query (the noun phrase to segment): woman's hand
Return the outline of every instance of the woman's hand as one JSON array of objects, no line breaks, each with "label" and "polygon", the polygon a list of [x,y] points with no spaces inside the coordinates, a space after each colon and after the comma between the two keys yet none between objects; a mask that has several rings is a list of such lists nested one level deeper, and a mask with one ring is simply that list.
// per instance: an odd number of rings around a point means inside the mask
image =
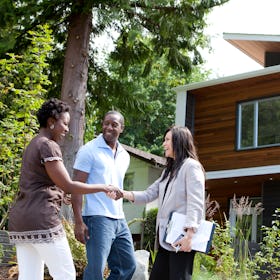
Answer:
[{"label": "woman's hand", "polygon": [[118,190],[114,190],[106,192],[106,195],[110,198],[116,200],[121,199],[119,198],[123,198],[123,191],[119,189]]},{"label": "woman's hand", "polygon": [[107,185],[105,191],[106,195],[112,199],[117,200],[123,197],[123,193],[121,189],[113,185]]},{"label": "woman's hand", "polygon": [[120,192],[111,191],[113,192],[107,192],[106,195],[112,199],[117,200],[120,198],[124,198],[128,200],[133,202],[134,200],[134,196],[133,192],[129,191],[121,190],[118,191]]},{"label": "woman's hand", "polygon": [[175,248],[176,248],[176,252],[180,251],[187,252],[191,252],[192,242],[192,238],[194,234],[194,230],[191,228],[189,228],[184,236],[180,239],[171,245]]}]

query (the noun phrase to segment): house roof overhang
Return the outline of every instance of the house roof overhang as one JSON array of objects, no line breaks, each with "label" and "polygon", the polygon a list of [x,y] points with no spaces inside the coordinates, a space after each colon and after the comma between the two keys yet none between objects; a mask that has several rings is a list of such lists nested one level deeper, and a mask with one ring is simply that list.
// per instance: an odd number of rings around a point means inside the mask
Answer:
[{"label": "house roof overhang", "polygon": [[206,81],[183,85],[184,86],[179,86],[172,89],[178,94],[179,93],[184,93],[184,94],[189,91],[199,89],[217,86],[219,85],[223,85],[234,82],[238,82],[242,80],[258,78],[259,77],[263,77],[272,74],[280,73],[280,65],[276,65],[276,66],[267,67],[263,69],[258,70],[230,76],[220,78]]},{"label": "house roof overhang", "polygon": [[234,190],[236,187],[241,186],[245,187],[252,185],[262,185],[266,181],[280,180],[280,165],[271,165],[267,166],[262,166],[246,168],[239,169],[227,170],[214,171],[206,172],[206,188],[208,191],[216,189],[221,187],[221,186],[225,188]]},{"label": "house roof overhang", "polygon": [[280,165],[271,165],[267,166],[262,166],[246,168],[228,170],[212,171],[206,172],[206,179],[210,180],[213,179],[222,179],[226,178],[243,177],[253,176],[260,175],[269,175],[276,174],[280,173]]},{"label": "house roof overhang", "polygon": [[129,154],[134,157],[147,162],[153,165],[158,167],[162,167],[165,166],[166,162],[166,158],[155,155],[141,150],[124,144],[122,144],[122,145]]},{"label": "house roof overhang", "polygon": [[265,65],[265,53],[270,52],[280,52],[280,36],[278,35],[255,34],[251,34],[229,33],[223,33],[223,38],[228,42],[248,56],[258,63],[264,67]]}]

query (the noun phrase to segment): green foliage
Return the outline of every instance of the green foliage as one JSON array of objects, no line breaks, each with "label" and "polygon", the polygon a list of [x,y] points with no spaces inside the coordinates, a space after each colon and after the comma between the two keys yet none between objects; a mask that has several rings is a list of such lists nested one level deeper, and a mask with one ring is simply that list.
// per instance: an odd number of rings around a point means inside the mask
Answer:
[{"label": "green foliage", "polygon": [[128,226],[130,226],[135,223],[142,223],[146,220],[143,218],[135,218],[127,222]]},{"label": "green foliage", "polygon": [[85,127],[86,125],[84,136],[84,143],[86,143],[94,138],[98,135],[98,127],[97,129],[98,124],[101,124],[101,121],[103,117],[99,119],[98,118],[97,114],[98,110],[96,107],[96,103],[95,101],[89,102],[89,100],[87,100],[86,103],[86,110]]},{"label": "green foliage", "polygon": [[[237,218],[234,229],[226,218],[225,216],[225,221],[222,225],[216,224],[216,227],[211,251],[209,255],[198,253],[195,259],[195,273],[198,275],[208,275],[206,276],[212,280],[212,275],[216,275],[213,279],[230,279],[234,280],[257,279],[258,277],[257,272],[261,270],[263,267],[265,259],[262,253],[260,252],[256,254],[257,258],[250,255],[248,243],[249,241],[252,223],[250,217],[252,213],[252,201],[249,201],[249,197],[241,197],[238,201],[234,195],[233,202],[233,208]],[[255,213],[256,215],[260,214],[263,210],[261,203],[257,203],[254,208]],[[275,261],[276,267],[279,267],[279,263]],[[274,241],[275,235],[270,239]],[[272,248],[271,243],[268,247]],[[270,232],[270,228],[266,230]],[[198,277],[197,279],[202,279]]]},{"label": "green foliage", "polygon": [[[280,207],[276,210],[274,215],[275,219],[270,227],[262,226],[263,238],[260,244],[260,249],[253,257],[249,253],[248,242],[243,242],[249,240],[249,235],[248,230],[251,226],[251,222],[248,218],[252,210],[251,203],[248,198],[242,197],[238,202],[234,195],[233,206],[237,214],[237,220],[235,229],[232,229],[230,224],[225,216],[222,224],[216,223],[215,232],[213,238],[212,247],[209,254],[205,254],[197,252],[195,256],[193,275],[193,280],[200,280],[204,279],[215,280],[224,280],[228,279],[235,280],[250,280],[262,278],[264,277],[269,280],[273,280],[280,279],[280,222]],[[145,239],[146,248],[151,252],[151,266],[157,253],[151,247],[154,241],[156,217],[157,213],[157,207],[149,211],[146,218]],[[213,205],[210,212],[213,214],[214,209],[218,210],[218,205],[211,202],[208,196],[208,206]],[[260,214],[263,210],[259,202],[254,208],[255,214]],[[240,239],[243,241],[240,244]],[[239,247],[242,243],[242,248]]]},{"label": "green foliage", "polygon": [[[271,227],[264,226],[262,227],[263,235],[263,239],[260,245],[260,250],[253,256],[248,255],[246,259],[243,253],[241,258],[234,256],[234,238],[229,235],[230,228],[228,220],[223,228],[217,225],[213,242],[213,248],[209,256],[198,252],[195,257],[194,270],[194,280],[200,280],[204,279],[219,280],[227,279],[236,280],[241,280],[262,279],[275,280],[280,278],[280,270],[279,272],[280,263],[280,212],[279,207],[274,214],[275,219],[273,222]],[[243,210],[250,204],[246,199],[240,204],[246,207],[241,207]],[[243,249],[247,249],[245,245]]]},{"label": "green foliage", "polygon": [[[233,207],[236,213],[236,222],[234,230],[233,241],[233,246],[235,253],[235,258],[237,262],[237,268],[238,274],[246,279],[252,277],[253,273],[251,263],[252,257],[250,253],[249,246],[250,237],[251,233],[252,221],[252,215],[251,211],[252,207],[252,201],[249,201],[249,197],[241,197],[238,202],[234,194],[233,203]],[[261,202],[255,205],[254,210],[258,216],[263,210],[261,206]]]},{"label": "green foliage", "polygon": [[151,250],[150,248],[149,252],[150,251],[151,265],[153,265],[154,264],[157,253],[157,250]]},{"label": "green foliage", "polygon": [[51,49],[51,34],[47,26],[40,28],[36,31],[29,32],[29,39],[32,45],[23,55],[7,54],[8,57],[0,60],[0,112],[0,198],[0,229],[5,227],[7,216],[7,211],[9,206],[15,198],[18,188],[19,174],[22,154],[25,147],[31,139],[38,128],[35,113],[42,103],[46,92],[45,87],[50,84],[44,72],[48,65],[46,62],[47,57]]},{"label": "green foliage", "polygon": [[[222,278],[218,275],[217,274],[206,271],[197,271],[196,273],[196,270],[193,274],[193,275],[192,279],[195,280],[206,280],[204,279],[211,280],[226,280],[228,279]],[[196,255],[195,259],[196,257],[195,262],[197,258],[197,257]],[[233,280],[232,278],[231,280]]]},{"label": "green foliage", "polygon": [[280,269],[279,271],[280,263],[280,219],[280,208],[275,210],[274,218],[276,219],[272,223],[272,227],[262,226],[263,238],[262,242],[260,244],[260,251],[256,253],[254,258],[252,264],[256,272],[256,273],[265,275],[266,279],[273,280],[280,279]]},{"label": "green foliage", "polygon": [[[195,259],[195,269],[198,276],[200,270],[209,275],[208,276],[214,275],[219,278],[212,278],[215,279],[253,279],[253,271],[251,265],[251,257],[249,254],[248,242],[250,234],[251,222],[249,217],[251,209],[251,203],[248,198],[243,197],[238,201],[234,195],[233,204],[234,210],[237,214],[236,228],[232,229],[230,224],[225,215],[224,220],[221,224],[216,223],[216,226],[211,251],[208,255],[197,253]],[[212,217],[215,211],[219,210],[219,206],[207,197],[206,204],[206,213]],[[260,205],[256,205],[256,211],[261,211]]]},{"label": "green foliage", "polygon": [[[151,64],[156,61],[152,58],[154,51],[160,55],[165,55],[167,60],[174,68],[182,70],[186,73],[191,68],[191,64],[195,65],[199,63],[201,59],[198,49],[206,44],[205,38],[203,34],[203,29],[206,25],[205,21],[205,17],[213,7],[221,5],[229,1],[227,0],[219,0],[197,1],[188,0],[172,1],[159,0],[157,1],[133,1],[129,0],[121,1],[91,1],[44,0],[40,1],[36,0],[14,1],[13,5],[10,1],[1,0],[1,16],[0,27],[4,29],[10,27],[11,37],[15,39],[15,48],[26,46],[27,44],[25,36],[26,32],[40,24],[49,23],[55,32],[56,43],[60,44],[57,48],[63,49],[67,35],[65,31],[71,20],[71,15],[93,11],[94,27],[92,30],[93,39],[100,34],[117,32],[119,36],[118,43],[114,51],[114,56],[121,61],[124,71],[139,61],[143,61],[144,69],[149,69]],[[149,37],[152,45],[150,45],[143,39]],[[97,50],[96,49],[92,51],[93,56]]]},{"label": "green foliage", "polygon": [[[207,40],[203,34],[203,30],[206,25],[205,20],[205,16],[214,6],[223,4],[228,1],[197,1],[183,0],[170,2],[162,1],[145,1],[144,3],[127,1],[127,5],[123,9],[122,13],[116,10],[120,20],[117,26],[121,30],[115,50],[113,52],[113,58],[119,61],[123,67],[122,73],[126,73],[130,67],[142,61],[143,68],[142,75],[146,75],[153,64],[159,57],[164,56],[169,65],[174,69],[186,73],[190,73],[192,66],[201,63],[202,59],[198,50],[201,47],[205,47]],[[150,38],[149,42],[143,38]]]},{"label": "green foliage", "polygon": [[148,211],[144,213],[143,228],[143,248],[148,251],[150,252],[150,258],[149,269],[151,269],[153,264],[154,264],[157,253],[157,251],[155,247],[156,231],[156,219],[158,211],[158,208],[153,208]]},{"label": "green foliage", "polygon": [[1,0],[0,5],[0,53],[4,52],[8,49],[13,47],[15,42],[15,38],[11,35],[11,31],[16,21],[15,18],[15,10],[12,1],[8,0]]},{"label": "green foliage", "polygon": [[196,262],[199,262],[196,265],[197,269],[218,275],[223,279],[232,279],[236,272],[236,263],[234,257],[234,250],[232,247],[232,239],[230,235],[230,223],[226,220],[223,226],[216,223],[215,233],[213,239],[212,248],[210,254],[208,255],[200,253],[196,254]]},{"label": "green foliage", "polygon": [[158,209],[159,208],[152,208],[145,214],[144,229],[144,238],[143,247],[148,250],[151,250],[151,248],[154,248],[156,231],[156,220]]},{"label": "green foliage", "polygon": [[94,81],[90,82],[90,91],[93,92],[92,98],[89,103],[95,102],[100,106],[96,112],[98,121],[95,126],[98,131],[100,131],[100,120],[106,111],[113,109],[118,109],[125,115],[125,130],[120,139],[125,144],[159,155],[163,155],[162,144],[162,138],[165,131],[168,127],[174,124],[176,107],[176,95],[172,88],[187,83],[206,80],[209,73],[201,68],[198,67],[194,68],[192,73],[189,77],[169,68],[163,58],[158,58],[158,61],[154,63],[149,75],[144,78],[141,73],[143,65],[140,63],[130,67],[126,77],[122,77],[120,74],[121,65],[112,60],[108,60],[109,67],[108,72],[100,71],[96,74]]},{"label": "green foliage", "polygon": [[[202,280],[206,279],[213,280],[249,280],[258,279],[262,276],[269,280],[273,280],[280,279],[280,222],[280,207],[276,210],[274,215],[275,219],[270,227],[262,226],[263,235],[263,239],[260,245],[260,249],[253,257],[249,253],[248,243],[249,235],[248,230],[251,226],[251,222],[249,218],[251,207],[251,203],[246,197],[242,197],[238,202],[234,196],[233,202],[233,206],[237,214],[237,220],[235,229],[232,229],[230,224],[225,216],[224,221],[220,226],[217,222],[213,238],[212,247],[209,254],[205,254],[197,252],[195,256],[193,275],[193,280]],[[145,248],[149,250],[151,254],[151,266],[153,263],[157,252],[151,248],[154,243],[157,207],[149,211],[145,220],[146,224],[145,231]],[[208,206],[212,206],[210,212],[213,214],[214,209],[218,210],[218,205],[212,202],[208,196]],[[256,214],[260,214],[263,209],[259,202],[255,207]],[[243,241],[240,244],[240,239]],[[242,248],[239,247],[242,243]]]},{"label": "green foliage", "polygon": [[[74,16],[92,10],[93,20],[89,58],[89,74],[87,95],[90,101],[96,102],[96,108],[102,109],[101,115],[109,108],[120,108],[126,112],[136,111],[129,125],[132,125],[137,115],[150,115],[157,119],[166,117],[165,128],[173,122],[174,108],[167,103],[156,104],[156,98],[147,101],[138,94],[137,83],[132,86],[130,82],[147,77],[152,70],[156,68],[159,60],[163,59],[167,65],[178,73],[183,74],[187,77],[194,67],[202,62],[199,50],[209,44],[202,31],[206,25],[205,18],[214,6],[221,5],[229,0],[219,0],[197,1],[188,0],[172,1],[159,0],[155,1],[94,1],[44,0],[40,1],[36,0],[10,1],[3,0],[0,6],[1,19],[0,26],[4,33],[0,40],[3,44],[3,49],[0,48],[0,58],[7,51],[18,53],[25,49],[29,42],[26,35],[28,30],[33,30],[37,25],[48,23],[54,32],[55,43],[52,57],[49,58],[50,64],[49,78],[52,82],[48,92],[48,96],[58,96],[61,88],[63,61],[66,47],[67,30]],[[109,33],[107,55],[112,48],[112,58],[120,65],[116,71],[120,76],[111,78],[110,84],[106,83],[111,61],[104,60],[105,55],[99,43],[99,37]],[[150,149],[149,145],[129,139],[127,143],[134,142]],[[148,126],[149,120],[142,119],[141,125]],[[169,108],[172,113],[165,115],[164,107]],[[149,135],[157,127],[155,123],[149,130]],[[136,65],[139,69],[135,75],[131,76]],[[158,146],[150,148],[156,151]],[[95,85],[97,78],[99,85]],[[154,104],[148,108],[150,102]],[[143,112],[143,103],[146,108]],[[160,81],[164,81],[164,75]],[[105,90],[109,93],[104,95]],[[168,77],[168,70],[165,75]],[[174,93],[171,99],[174,100]],[[161,91],[157,91],[159,96]]]},{"label": "green foliage", "polygon": [[4,251],[3,244],[0,243],[0,263],[1,265],[2,261],[4,255]]}]

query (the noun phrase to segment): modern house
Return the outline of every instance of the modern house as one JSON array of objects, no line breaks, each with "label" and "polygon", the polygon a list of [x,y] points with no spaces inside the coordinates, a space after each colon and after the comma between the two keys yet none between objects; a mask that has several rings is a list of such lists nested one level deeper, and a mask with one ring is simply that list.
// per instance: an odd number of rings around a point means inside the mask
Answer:
[{"label": "modern house", "polygon": [[[131,159],[129,168],[126,174],[124,185],[124,190],[144,190],[150,185],[157,179],[159,178],[161,174],[166,161],[165,157],[161,157],[123,144],[122,145],[127,151],[130,155]],[[157,201],[152,202],[146,205],[136,205],[131,203],[127,201],[124,201],[124,210],[126,219],[129,223],[135,219],[142,219],[145,211],[148,211],[153,208],[157,208]],[[133,235],[134,240],[140,239],[141,230],[141,222],[138,221],[131,224],[130,229]]]},{"label": "modern house", "polygon": [[[193,133],[197,148],[199,157],[206,171],[206,190],[212,200],[216,200],[220,205],[221,209],[234,224],[236,215],[232,207],[232,198],[236,195],[237,199],[247,195],[252,202],[252,222],[251,241],[256,242],[260,237],[259,225],[271,225],[272,216],[276,208],[280,206],[280,36],[268,35],[224,34],[224,39],[239,49],[264,67],[260,70],[177,87],[175,90],[177,95],[176,116],[176,124],[189,127]],[[264,209],[261,215],[257,215],[254,210],[254,206],[257,202],[261,202]]]}]

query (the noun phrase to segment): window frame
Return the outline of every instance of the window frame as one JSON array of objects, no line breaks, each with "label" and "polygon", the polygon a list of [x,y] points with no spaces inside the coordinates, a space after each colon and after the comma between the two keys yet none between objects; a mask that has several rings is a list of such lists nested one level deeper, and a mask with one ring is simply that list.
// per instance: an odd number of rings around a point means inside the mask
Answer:
[{"label": "window frame", "polygon": [[[269,147],[280,146],[280,140],[279,143],[278,143],[263,145],[259,145],[258,142],[258,128],[259,108],[259,103],[268,100],[279,99],[280,101],[280,95],[276,95],[270,97],[260,98],[248,101],[244,101],[237,103],[237,133],[236,144],[237,150],[246,150],[262,148]],[[254,109],[253,132],[253,145],[251,146],[245,147],[241,147],[242,135],[241,128],[242,130],[242,105],[249,105],[253,103]]]}]

